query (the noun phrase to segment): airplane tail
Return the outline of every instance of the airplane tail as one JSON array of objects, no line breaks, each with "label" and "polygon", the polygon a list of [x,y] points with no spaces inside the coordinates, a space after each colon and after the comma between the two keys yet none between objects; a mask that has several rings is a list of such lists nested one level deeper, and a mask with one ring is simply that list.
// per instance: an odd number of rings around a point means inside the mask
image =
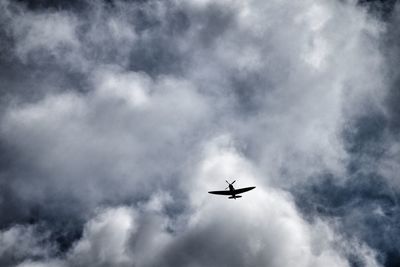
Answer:
[{"label": "airplane tail", "polygon": [[243,196],[233,196],[229,197],[229,199],[233,199],[240,198]]}]

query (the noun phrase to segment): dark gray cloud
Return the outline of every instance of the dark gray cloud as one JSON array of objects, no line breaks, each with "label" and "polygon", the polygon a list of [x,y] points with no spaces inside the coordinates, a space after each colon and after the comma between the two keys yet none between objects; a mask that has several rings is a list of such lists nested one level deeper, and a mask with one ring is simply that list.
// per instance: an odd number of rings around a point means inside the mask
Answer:
[{"label": "dark gray cloud", "polygon": [[[396,69],[398,7],[393,4],[313,1],[199,1],[5,1],[1,3],[0,28],[1,41],[0,66],[1,86],[0,157],[0,263],[6,266],[305,266],[395,266],[399,259],[398,242],[392,238],[398,234],[398,142],[397,73]],[[223,187],[224,179],[238,179],[239,185],[255,184],[258,190],[239,201],[231,202],[206,195],[208,189]],[[26,241],[24,246],[16,247],[22,240]]]}]

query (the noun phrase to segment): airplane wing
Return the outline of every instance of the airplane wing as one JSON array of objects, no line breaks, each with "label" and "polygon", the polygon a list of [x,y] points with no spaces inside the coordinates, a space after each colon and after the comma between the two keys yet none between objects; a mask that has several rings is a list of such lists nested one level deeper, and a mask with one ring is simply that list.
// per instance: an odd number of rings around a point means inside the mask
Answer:
[{"label": "airplane wing", "polygon": [[244,187],[246,188],[235,189],[234,193],[237,194],[243,193],[251,190],[255,188],[256,187]]},{"label": "airplane wing", "polygon": [[208,193],[212,194],[223,195],[232,195],[230,191],[209,191]]}]

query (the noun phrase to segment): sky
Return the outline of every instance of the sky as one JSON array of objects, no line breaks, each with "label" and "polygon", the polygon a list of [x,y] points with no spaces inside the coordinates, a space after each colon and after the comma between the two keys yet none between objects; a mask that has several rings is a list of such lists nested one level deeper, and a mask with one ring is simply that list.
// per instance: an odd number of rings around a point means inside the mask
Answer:
[{"label": "sky", "polygon": [[[112,266],[119,267],[240,266],[297,267],[394,267],[400,265],[400,212],[398,204],[400,196],[400,72],[399,68],[400,48],[400,4],[395,1],[314,0],[140,0],[22,1],[0,0],[0,266],[28,267]],[[206,193],[212,190],[223,190],[227,185],[225,180],[234,181],[236,187],[257,186],[237,201]]]}]

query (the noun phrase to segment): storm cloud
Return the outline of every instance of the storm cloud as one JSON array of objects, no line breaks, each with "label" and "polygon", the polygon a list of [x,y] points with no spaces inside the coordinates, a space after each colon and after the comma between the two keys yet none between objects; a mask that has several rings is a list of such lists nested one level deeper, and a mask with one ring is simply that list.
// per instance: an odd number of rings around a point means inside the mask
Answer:
[{"label": "storm cloud", "polygon": [[[400,145],[399,132],[398,54],[400,6],[393,2],[384,4],[377,1],[263,1],[259,0],[89,1],[6,1],[0,2],[0,104],[0,266],[353,266],[396,266],[400,260],[398,197],[400,190],[398,177]],[[226,187],[224,180],[235,180],[238,186],[257,186],[255,190],[234,201],[209,195],[207,191]]]}]

